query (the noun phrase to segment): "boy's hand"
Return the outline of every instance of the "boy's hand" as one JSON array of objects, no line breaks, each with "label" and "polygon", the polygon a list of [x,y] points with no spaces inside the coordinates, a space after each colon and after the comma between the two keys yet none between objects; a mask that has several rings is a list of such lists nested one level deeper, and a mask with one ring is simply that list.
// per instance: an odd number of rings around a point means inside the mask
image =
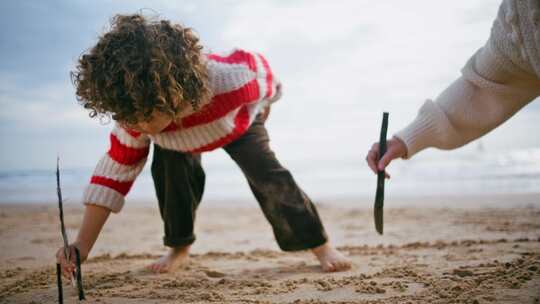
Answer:
[{"label": "boy's hand", "polygon": [[278,80],[278,82],[274,96],[270,99],[267,101],[269,102],[267,106],[261,111],[260,115],[262,116],[263,122],[267,122],[265,121],[269,118],[271,104],[275,102],[281,98],[282,94],[282,86],[280,82]]},{"label": "boy's hand", "polygon": [[68,250],[69,257],[69,261],[65,256],[65,252],[63,246],[58,249],[56,256],[57,263],[61,265],[62,272],[63,276],[67,279],[72,279],[72,274],[76,268],[76,258],[75,247],[79,248],[80,253],[81,263],[83,263],[87,258],[88,252],[83,252],[77,244],[73,244],[69,245]]},{"label": "boy's hand", "polygon": [[274,95],[269,101],[271,103],[273,103],[280,99],[282,96],[282,84],[279,82],[276,87],[276,91]]},{"label": "boy's hand", "polygon": [[268,106],[265,106],[263,110],[262,110],[260,114],[262,118],[263,122],[267,122],[265,121],[267,120],[270,113],[270,111],[271,105],[266,105]]},{"label": "boy's hand", "polygon": [[[407,147],[398,137],[394,137],[387,141],[387,150],[383,157],[377,162],[379,158],[379,142],[374,143],[371,149],[366,156],[366,160],[369,166],[374,173],[377,174],[378,170],[384,170],[389,165],[391,161],[397,158],[405,157],[407,154]],[[385,177],[390,178],[389,174],[385,172]]]}]

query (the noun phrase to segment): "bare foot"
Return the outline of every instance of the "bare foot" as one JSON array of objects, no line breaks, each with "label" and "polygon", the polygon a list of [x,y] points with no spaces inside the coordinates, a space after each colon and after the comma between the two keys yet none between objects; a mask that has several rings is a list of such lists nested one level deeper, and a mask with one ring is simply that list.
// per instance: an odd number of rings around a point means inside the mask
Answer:
[{"label": "bare foot", "polygon": [[185,247],[170,248],[169,253],[163,256],[153,263],[147,266],[147,268],[155,273],[162,273],[174,271],[176,269],[187,262],[189,257],[188,256],[190,246],[183,246]]},{"label": "bare foot", "polygon": [[323,271],[328,272],[344,271],[351,268],[351,261],[334,248],[327,243],[320,246],[312,249],[312,251],[319,261]]}]

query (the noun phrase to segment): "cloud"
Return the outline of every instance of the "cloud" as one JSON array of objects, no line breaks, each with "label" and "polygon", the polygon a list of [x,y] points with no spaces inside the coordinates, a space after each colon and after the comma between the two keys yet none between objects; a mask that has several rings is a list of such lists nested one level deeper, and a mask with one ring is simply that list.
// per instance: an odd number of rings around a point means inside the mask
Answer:
[{"label": "cloud", "polygon": [[43,83],[28,89],[26,84],[22,86],[5,76],[0,76],[0,106],[3,110],[0,113],[0,119],[4,125],[9,124],[10,131],[20,130],[40,132],[65,128],[71,129],[88,127],[90,120],[86,118],[85,112],[77,102],[74,96],[74,90],[70,82],[61,82]]},{"label": "cloud", "polygon": [[[497,1],[461,2],[457,4],[428,1],[388,1],[380,2],[351,0],[334,2],[322,1],[253,1],[237,7],[232,11],[229,23],[223,26],[222,44],[238,46],[263,51],[269,58],[275,70],[283,79],[285,86],[293,100],[300,100],[298,108],[303,108],[307,102],[312,107],[325,107],[330,103],[334,106],[360,105],[364,111],[379,111],[383,108],[400,109],[419,106],[427,97],[433,97],[459,75],[459,70],[472,53],[481,46],[488,36],[490,27],[497,8]],[[474,10],[474,18],[470,18],[470,10]],[[479,6],[484,14],[479,14]]]}]

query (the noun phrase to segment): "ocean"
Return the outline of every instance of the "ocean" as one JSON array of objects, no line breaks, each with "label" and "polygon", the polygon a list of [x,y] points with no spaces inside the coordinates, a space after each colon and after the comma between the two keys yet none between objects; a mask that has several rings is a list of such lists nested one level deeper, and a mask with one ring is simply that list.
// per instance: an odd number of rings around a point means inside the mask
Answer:
[{"label": "ocean", "polygon": [[[540,148],[519,149],[502,152],[486,152],[479,143],[474,147],[463,152],[435,152],[420,154],[407,161],[397,161],[389,168],[392,178],[386,182],[386,199],[396,197],[471,195],[522,194],[540,193]],[[347,201],[352,202],[373,197],[375,192],[376,176],[370,171],[365,163],[363,155],[351,156],[347,158],[329,157],[324,158],[320,155],[302,160],[290,160],[282,163],[293,173],[296,180],[306,193],[316,201]],[[255,201],[240,170],[223,152],[203,156],[203,165],[208,176],[203,200],[209,204],[232,205],[253,205]],[[48,170],[0,170],[0,203],[56,203],[56,192],[55,167]],[[89,180],[93,168],[89,167],[61,168],[61,184],[65,202],[69,204],[80,203],[82,191]],[[127,197],[127,202],[131,201],[151,205],[156,203],[148,162]]]}]

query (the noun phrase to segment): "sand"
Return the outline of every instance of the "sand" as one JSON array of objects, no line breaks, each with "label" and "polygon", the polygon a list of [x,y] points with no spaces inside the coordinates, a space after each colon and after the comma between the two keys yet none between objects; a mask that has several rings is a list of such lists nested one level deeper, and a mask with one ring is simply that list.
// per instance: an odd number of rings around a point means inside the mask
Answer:
[{"label": "sand", "polygon": [[[173,273],[156,275],[145,271],[144,267],[166,251],[161,244],[162,228],[157,208],[130,204],[118,215],[113,215],[105,227],[89,259],[83,266],[83,277],[88,303],[372,303],[540,303],[540,195],[502,197],[440,198],[430,206],[430,199],[423,198],[421,203],[409,208],[406,203],[385,210],[385,236],[376,235],[373,224],[371,204],[368,200],[346,204],[318,203],[320,213],[334,244],[353,261],[354,265],[350,271],[328,274],[321,271],[314,257],[308,252],[287,253],[279,251],[269,227],[259,209],[255,207],[230,207],[213,204],[202,205],[198,214],[196,230],[197,238],[188,265]],[[0,303],[56,303],[56,293],[54,253],[61,243],[56,205],[0,205]],[[73,240],[84,209],[79,206],[68,206],[65,214],[69,237]],[[76,303],[76,291],[66,284],[67,303]]]}]

